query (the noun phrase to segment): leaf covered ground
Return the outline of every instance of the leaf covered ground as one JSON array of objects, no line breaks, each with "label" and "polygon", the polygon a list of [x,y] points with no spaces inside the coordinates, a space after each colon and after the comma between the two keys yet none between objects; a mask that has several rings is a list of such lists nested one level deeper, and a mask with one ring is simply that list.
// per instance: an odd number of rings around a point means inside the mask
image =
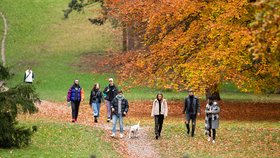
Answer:
[{"label": "leaf covered ground", "polygon": [[[169,116],[165,121],[161,140],[155,140],[153,132],[153,120],[150,116],[151,102],[131,102],[129,114],[125,119],[126,131],[126,137],[123,139],[111,139],[109,136],[111,129],[111,123],[105,123],[105,105],[101,105],[101,118],[99,124],[94,124],[90,107],[86,104],[82,104],[77,124],[104,130],[106,134],[101,139],[112,144],[114,149],[123,157],[181,157],[186,154],[192,157],[279,157],[280,145],[280,104],[248,103],[221,102],[221,121],[220,128],[217,132],[217,144],[212,144],[207,141],[204,132],[204,126],[203,115],[199,117],[195,139],[185,135],[185,127],[183,123],[182,107],[181,102],[169,102]],[[41,120],[49,122],[70,122],[71,118],[70,115],[71,109],[67,107],[65,103],[54,103],[45,101],[39,106],[39,113],[31,116],[21,116],[19,120]],[[136,124],[140,119],[142,128],[139,138],[133,139],[128,139],[127,131],[132,124]],[[201,110],[204,111],[204,106]]]}]

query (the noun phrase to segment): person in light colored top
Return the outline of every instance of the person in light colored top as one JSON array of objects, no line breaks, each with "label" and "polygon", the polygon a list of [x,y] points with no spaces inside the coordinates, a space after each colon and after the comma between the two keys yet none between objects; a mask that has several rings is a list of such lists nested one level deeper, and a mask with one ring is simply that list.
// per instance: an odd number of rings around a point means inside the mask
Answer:
[{"label": "person in light colored top", "polygon": [[25,71],[24,78],[24,82],[27,83],[32,84],[34,80],[35,76],[31,68],[29,68]]},{"label": "person in light colored top", "polygon": [[164,98],[162,93],[158,93],[155,100],[154,100],[152,108],[151,116],[154,117],[155,125],[155,131],[156,139],[158,139],[161,135],[162,128],[163,124],[164,118],[166,118],[168,114],[168,107],[167,102]]},{"label": "person in light colored top", "polygon": [[208,104],[206,105],[205,114],[205,126],[206,134],[208,134],[208,141],[211,141],[212,138],[212,143],[215,143],[216,135],[216,130],[219,126],[219,120],[220,106],[219,108],[217,101],[216,103],[212,97],[211,96],[208,100]]}]

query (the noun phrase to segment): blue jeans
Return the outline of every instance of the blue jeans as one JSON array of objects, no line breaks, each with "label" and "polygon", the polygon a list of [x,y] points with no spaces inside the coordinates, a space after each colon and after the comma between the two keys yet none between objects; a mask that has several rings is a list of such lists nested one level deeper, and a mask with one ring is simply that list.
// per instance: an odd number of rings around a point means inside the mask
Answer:
[{"label": "blue jeans", "polygon": [[116,128],[117,120],[119,120],[120,129],[120,133],[123,133],[124,129],[123,131],[123,117],[124,116],[120,115],[113,114],[112,118],[113,122],[113,127],[112,132],[115,133],[116,133]]},{"label": "blue jeans", "polygon": [[111,102],[107,100],[105,100],[107,109],[107,115],[108,119],[111,119]]},{"label": "blue jeans", "polygon": [[93,116],[98,117],[99,117],[100,113],[100,103],[98,102],[93,102],[92,104],[93,112]]}]

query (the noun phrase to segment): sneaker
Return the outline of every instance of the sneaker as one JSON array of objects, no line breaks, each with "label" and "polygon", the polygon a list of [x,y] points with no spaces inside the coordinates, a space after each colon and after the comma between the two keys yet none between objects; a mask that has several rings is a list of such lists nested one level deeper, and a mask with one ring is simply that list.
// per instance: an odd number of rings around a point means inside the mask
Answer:
[{"label": "sneaker", "polygon": [[75,121],[75,119],[72,119],[72,123],[76,122]]},{"label": "sneaker", "polygon": [[108,118],[107,121],[108,123],[112,120]]},{"label": "sneaker", "polygon": [[158,139],[160,137],[157,136],[154,138]]},{"label": "sneaker", "polygon": [[212,143],[215,144],[215,140],[213,140]]},{"label": "sneaker", "polygon": [[120,138],[123,138],[125,136],[122,134],[120,134]]},{"label": "sneaker", "polygon": [[115,137],[115,133],[112,133],[110,136],[114,138]]},{"label": "sneaker", "polygon": [[207,139],[209,143],[211,141],[211,137],[207,137],[209,138]]}]

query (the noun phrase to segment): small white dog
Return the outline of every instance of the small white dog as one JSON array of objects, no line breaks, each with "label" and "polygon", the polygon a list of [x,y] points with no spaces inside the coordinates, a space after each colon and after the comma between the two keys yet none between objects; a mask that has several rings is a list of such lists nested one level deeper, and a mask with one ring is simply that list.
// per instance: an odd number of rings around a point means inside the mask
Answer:
[{"label": "small white dog", "polygon": [[140,120],[137,125],[135,125],[131,126],[129,133],[129,138],[136,137],[138,137],[138,133],[140,129]]}]

